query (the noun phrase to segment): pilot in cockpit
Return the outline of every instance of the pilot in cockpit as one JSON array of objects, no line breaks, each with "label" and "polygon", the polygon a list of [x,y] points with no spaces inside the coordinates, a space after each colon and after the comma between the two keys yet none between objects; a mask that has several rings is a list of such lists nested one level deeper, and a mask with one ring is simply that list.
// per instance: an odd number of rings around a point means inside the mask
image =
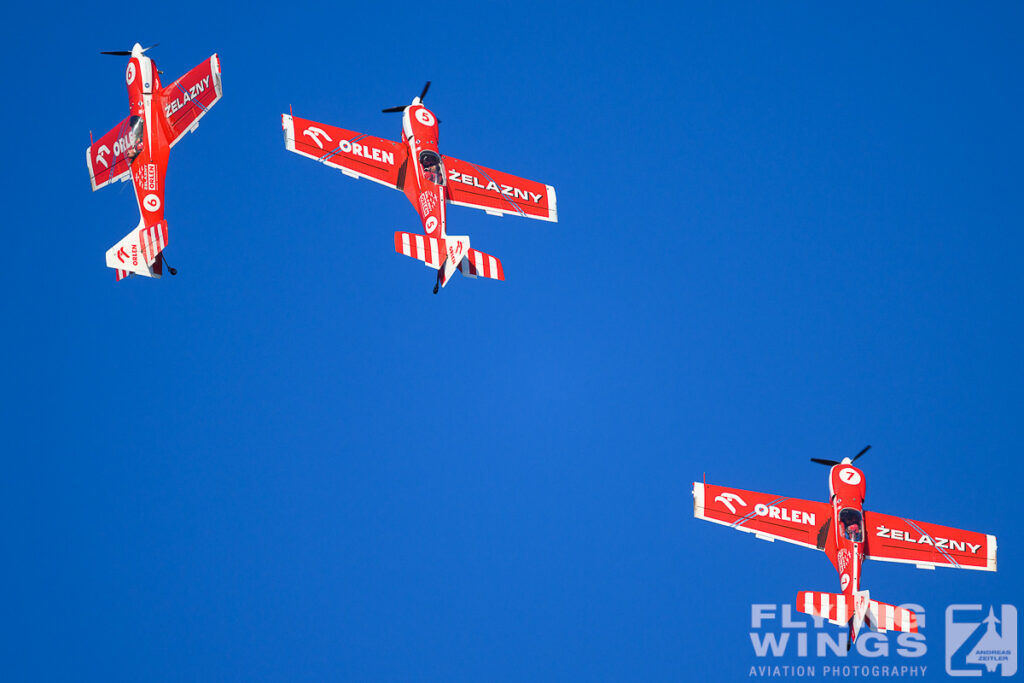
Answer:
[{"label": "pilot in cockpit", "polygon": [[863,542],[863,522],[861,512],[853,508],[845,508],[840,513],[840,528],[845,538],[858,543]]},{"label": "pilot in cockpit", "polygon": [[144,118],[140,116],[132,116],[129,121],[130,125],[129,138],[129,144],[125,154],[129,160],[133,160],[143,149],[145,122]]},{"label": "pilot in cockpit", "polygon": [[424,178],[432,183],[443,186],[445,183],[445,176],[442,161],[439,155],[435,152],[429,150],[425,150],[418,155]]}]

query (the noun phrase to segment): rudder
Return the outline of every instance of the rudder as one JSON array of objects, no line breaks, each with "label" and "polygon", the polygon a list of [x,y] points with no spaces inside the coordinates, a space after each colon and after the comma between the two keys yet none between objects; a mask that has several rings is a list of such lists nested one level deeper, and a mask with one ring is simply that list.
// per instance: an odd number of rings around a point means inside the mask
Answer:
[{"label": "rudder", "polygon": [[142,223],[106,252],[106,265],[115,269],[117,281],[134,274],[160,278],[162,274],[162,260],[159,256],[168,243],[167,221],[160,221],[148,226]]}]

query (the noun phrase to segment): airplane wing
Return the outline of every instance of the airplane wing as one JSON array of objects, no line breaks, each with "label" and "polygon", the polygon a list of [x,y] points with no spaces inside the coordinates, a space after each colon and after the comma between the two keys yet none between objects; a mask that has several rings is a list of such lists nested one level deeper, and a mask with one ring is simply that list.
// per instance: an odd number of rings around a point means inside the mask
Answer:
[{"label": "airplane wing", "polygon": [[87,163],[93,192],[111,183],[121,180],[127,180],[130,176],[130,160],[127,156],[129,127],[129,116],[87,148]]},{"label": "airplane wing", "polygon": [[758,538],[769,541],[780,540],[819,550],[818,538],[820,529],[831,518],[832,510],[830,504],[694,482],[693,488],[695,517],[754,534]]},{"label": "airplane wing", "polygon": [[456,205],[481,209],[490,215],[512,214],[557,223],[557,206],[555,190],[552,186],[529,180],[443,155],[443,163],[448,175],[447,189],[449,201]]},{"label": "airplane wing", "polygon": [[914,564],[919,568],[933,569],[938,566],[992,571],[996,571],[996,554],[997,546],[995,536],[938,525],[865,510],[864,516],[866,533],[866,557],[877,560]]},{"label": "airplane wing", "polygon": [[284,130],[285,145],[288,150],[341,170],[345,175],[356,178],[365,178],[395,189],[403,189],[406,169],[407,153],[405,146],[400,143],[335,127],[289,115],[282,115],[282,126]]},{"label": "airplane wing", "polygon": [[215,54],[169,85],[163,88],[160,95],[160,102],[171,130],[169,143],[172,147],[187,133],[195,130],[198,126],[199,119],[203,117],[211,107],[221,99],[222,95],[221,73],[218,55]]}]

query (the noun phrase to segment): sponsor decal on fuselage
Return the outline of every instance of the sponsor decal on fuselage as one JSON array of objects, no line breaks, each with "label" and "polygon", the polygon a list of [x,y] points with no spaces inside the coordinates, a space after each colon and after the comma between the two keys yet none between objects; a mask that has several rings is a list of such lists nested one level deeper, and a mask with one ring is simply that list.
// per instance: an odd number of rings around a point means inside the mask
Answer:
[{"label": "sponsor decal on fuselage", "polygon": [[458,172],[453,169],[449,171],[449,181],[453,182],[457,182],[484,190],[497,192],[509,198],[529,200],[538,204],[543,195],[540,193],[535,193],[508,185],[500,184],[490,180],[484,185],[477,177],[467,174]]},{"label": "sponsor decal on fuselage", "polygon": [[875,534],[880,538],[886,538],[913,544],[927,544],[944,549],[963,552],[968,550],[973,554],[977,554],[982,545],[967,542],[925,535],[915,537],[914,533],[898,529],[892,529],[879,525]]},{"label": "sponsor decal on fuselage", "polygon": [[132,173],[136,173],[137,181],[139,186],[143,191],[154,192],[158,190],[158,182],[157,165],[152,163],[147,164],[142,164]]},{"label": "sponsor decal on fuselage", "polygon": [[425,215],[431,213],[437,204],[437,195],[432,191],[425,191],[419,195],[419,202],[421,210],[421,214]]},{"label": "sponsor decal on fuselage", "polygon": [[165,106],[165,114],[169,116],[172,113],[183,107],[189,102],[194,99],[208,88],[210,77],[206,76],[190,88],[186,90],[182,87],[179,91],[179,95],[172,101]]}]

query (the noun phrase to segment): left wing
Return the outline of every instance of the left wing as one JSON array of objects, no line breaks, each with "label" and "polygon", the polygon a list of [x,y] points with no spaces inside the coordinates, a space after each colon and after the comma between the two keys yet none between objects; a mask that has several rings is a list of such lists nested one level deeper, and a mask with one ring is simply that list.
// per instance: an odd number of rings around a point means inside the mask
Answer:
[{"label": "left wing", "polygon": [[127,181],[130,176],[130,167],[131,161],[127,155],[129,147],[129,123],[130,117],[127,117],[116,126],[87,148],[87,163],[93,192],[115,181]]},{"label": "left wing", "polygon": [[933,569],[937,566],[996,571],[996,536],[928,523],[870,511],[866,511],[864,515],[866,534],[866,557],[877,560],[915,564],[918,568]]},{"label": "left wing", "polygon": [[402,189],[405,181],[407,153],[405,146],[396,142],[339,128],[289,115],[283,114],[282,119],[286,149],[339,169],[346,175],[357,178],[365,178],[395,189]]},{"label": "left wing", "polygon": [[763,540],[773,541],[777,539],[810,548],[819,549],[817,541],[819,530],[826,521],[831,519],[832,509],[828,503],[786,497],[694,482],[693,489],[695,517],[750,533]]},{"label": "left wing", "polygon": [[198,122],[222,96],[221,73],[218,55],[214,54],[207,60],[198,65],[161,91],[160,102],[171,130],[170,143],[172,147],[187,133],[195,130],[198,126]]},{"label": "left wing", "polygon": [[557,203],[554,187],[446,156],[442,157],[447,176],[447,190],[449,202],[458,205],[481,209],[490,215],[512,214],[557,223]]}]

